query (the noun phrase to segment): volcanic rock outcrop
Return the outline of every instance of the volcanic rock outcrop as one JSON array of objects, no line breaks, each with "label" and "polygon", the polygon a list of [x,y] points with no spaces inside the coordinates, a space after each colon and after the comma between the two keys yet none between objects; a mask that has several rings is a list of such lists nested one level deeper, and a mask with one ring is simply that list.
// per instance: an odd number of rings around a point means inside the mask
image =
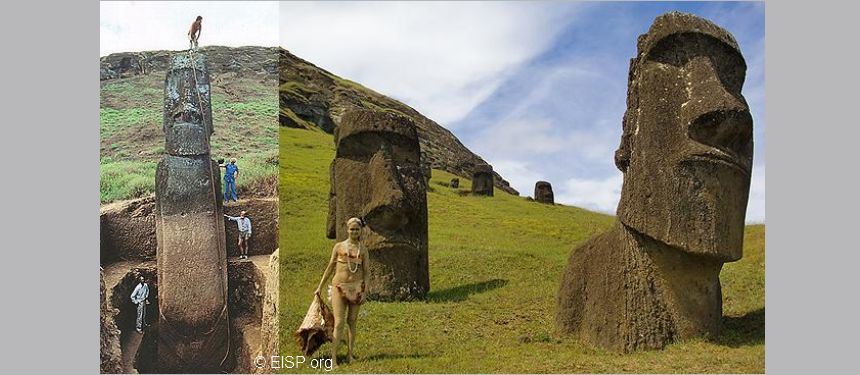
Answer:
[{"label": "volcanic rock outcrop", "polygon": [[745,215],[750,183],[752,159],[752,118],[741,91],[747,66],[736,41],[727,31],[704,19],[692,15],[673,12],[657,17],[647,33],[639,37],[636,57],[631,60],[629,76],[627,110],[624,116],[621,143],[615,155],[615,163],[625,176],[617,212],[618,220],[613,229],[591,240],[571,253],[558,295],[556,322],[558,330],[597,346],[627,352],[643,349],[659,349],[674,341],[719,334],[722,315],[722,300],[719,276],[722,264],[741,259]]}]

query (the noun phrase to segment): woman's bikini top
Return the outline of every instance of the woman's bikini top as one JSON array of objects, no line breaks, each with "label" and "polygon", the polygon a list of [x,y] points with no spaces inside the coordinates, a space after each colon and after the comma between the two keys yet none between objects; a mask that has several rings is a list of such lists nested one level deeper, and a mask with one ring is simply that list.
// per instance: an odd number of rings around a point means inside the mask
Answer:
[{"label": "woman's bikini top", "polygon": [[349,254],[348,246],[347,248],[346,254],[337,254],[336,260],[340,263],[347,263],[347,259],[349,263],[360,264],[362,263],[362,258],[363,248],[359,247],[358,255],[353,256]]}]

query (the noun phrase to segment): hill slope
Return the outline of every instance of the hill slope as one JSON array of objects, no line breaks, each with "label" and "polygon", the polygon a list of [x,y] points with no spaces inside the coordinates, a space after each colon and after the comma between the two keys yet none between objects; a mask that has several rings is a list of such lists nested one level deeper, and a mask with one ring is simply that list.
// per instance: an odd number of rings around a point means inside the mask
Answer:
[{"label": "hill slope", "polygon": [[[411,118],[416,125],[421,148],[432,168],[443,170],[462,177],[471,178],[475,165],[486,163],[483,159],[466,148],[451,132],[407,105],[369,89],[359,84],[339,77],[312,64],[292,54],[288,51],[280,49],[280,110],[279,121],[282,126],[297,128],[318,128],[330,134],[338,124],[344,112],[352,108],[363,108],[395,112]],[[502,176],[494,172],[495,186],[502,190],[515,195],[519,194]]]},{"label": "hill slope", "polygon": [[[180,51],[147,51],[147,52],[111,54],[100,59],[102,76],[100,102],[100,190],[102,202],[146,196],[154,192],[155,168],[164,151],[164,135],[162,129],[163,89],[169,56]],[[205,54],[210,72],[214,133],[211,139],[212,159],[236,157],[241,170],[240,177],[237,181],[240,195],[273,195],[276,187],[278,146],[277,135],[277,48],[255,47],[234,48],[213,46],[201,48],[200,53]]]},{"label": "hill slope", "polygon": [[[561,275],[571,249],[610,227],[615,218],[575,207],[543,205],[501,192],[492,197],[461,196],[453,189],[440,185],[453,175],[435,169],[428,198],[431,290],[427,302],[393,303],[368,302],[359,314],[356,348],[358,360],[335,371],[347,373],[574,373],[605,372],[667,373],[690,372],[764,372],[764,225],[747,226],[743,260],[725,265],[722,273],[725,325],[721,337],[675,344],[662,351],[621,355],[584,347],[565,337],[553,335],[554,306]],[[280,145],[286,151],[280,155],[280,210],[282,263],[281,284],[289,293],[281,293],[281,355],[298,355],[292,334],[304,316],[335,242],[325,238],[328,184],[328,166],[335,152],[329,135],[320,131],[280,128]],[[314,357],[327,357],[329,348],[326,344]],[[461,190],[468,190],[471,182],[461,177]],[[298,372],[315,372],[306,366]]]}]

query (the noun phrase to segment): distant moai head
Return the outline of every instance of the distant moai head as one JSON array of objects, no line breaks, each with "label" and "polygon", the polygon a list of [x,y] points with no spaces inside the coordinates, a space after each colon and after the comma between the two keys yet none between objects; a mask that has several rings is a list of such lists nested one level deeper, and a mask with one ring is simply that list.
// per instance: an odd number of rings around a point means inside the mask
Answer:
[{"label": "distant moai head", "polygon": [[494,182],[492,165],[486,164],[477,164],[474,168],[472,182],[472,186],[471,190],[472,194],[479,195],[494,196]]},{"label": "distant moai head", "polygon": [[745,77],[746,65],[737,43],[731,34],[707,20],[692,15],[673,12],[657,17],[648,32],[639,37],[637,57],[631,59],[628,86],[627,110],[624,116],[621,143],[615,155],[615,164],[625,175],[617,214],[623,224],[643,234],[691,253],[708,256],[721,261],[733,261],[741,258],[745,214],[749,191],[753,149],[752,117],[741,91]]},{"label": "distant moai head", "polygon": [[165,148],[165,153],[176,156],[188,156],[209,154],[210,149],[209,138],[213,131],[210,93],[209,76],[205,56],[197,53],[192,61],[190,54],[178,54],[173,56],[168,74],[166,75],[164,93],[165,98],[163,128],[166,137]]},{"label": "distant moai head", "polygon": [[459,178],[455,178],[457,177],[453,178],[452,178],[450,182],[450,187],[453,188],[459,188],[459,182],[460,182]]},{"label": "distant moai head", "polygon": [[554,204],[554,196],[551,184],[545,181],[538,181],[535,186],[534,195],[534,200],[538,202],[550,204]]},{"label": "distant moai head", "polygon": [[363,218],[367,226],[362,242],[370,253],[372,275],[369,296],[378,299],[404,299],[423,298],[429,289],[429,280],[427,250],[428,226],[426,184],[420,165],[420,153],[416,127],[409,118],[391,113],[355,109],[343,115],[340,125],[335,131],[336,157],[331,166],[331,186],[327,236],[341,241],[347,238],[346,221],[353,217]]},{"label": "distant moai head", "polygon": [[425,151],[421,150],[420,155],[420,163],[419,163],[421,170],[423,176],[424,176],[426,185],[429,186],[430,180],[432,176],[432,167],[430,162]]}]

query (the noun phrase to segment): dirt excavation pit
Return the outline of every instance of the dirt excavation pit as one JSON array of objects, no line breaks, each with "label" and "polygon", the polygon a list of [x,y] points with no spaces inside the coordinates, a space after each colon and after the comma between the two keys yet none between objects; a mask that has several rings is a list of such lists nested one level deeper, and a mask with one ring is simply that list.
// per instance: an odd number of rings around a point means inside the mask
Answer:
[{"label": "dirt excavation pit", "polygon": [[[116,202],[104,205],[100,208],[100,241],[101,261],[102,265],[120,261],[143,261],[156,259],[156,241],[154,208],[156,203],[153,196],[138,199]],[[224,214],[237,217],[243,209],[252,223],[252,235],[249,241],[249,255],[270,255],[278,246],[278,199],[274,197],[250,198],[224,204]],[[236,223],[225,219],[227,257],[235,257],[239,255],[238,246],[238,231]]]},{"label": "dirt excavation pit", "polygon": [[[102,372],[157,373],[159,316],[154,207],[153,196],[103,205],[101,209],[101,264],[103,272],[105,302],[102,308],[102,320],[114,323],[115,327],[102,327]],[[257,370],[253,362],[255,357],[264,353],[277,354],[277,305],[269,300],[277,301],[277,255],[273,255],[278,246],[278,198],[249,198],[226,204],[223,209],[226,215],[237,216],[242,209],[252,221],[253,233],[250,243],[249,260],[238,260],[236,223],[225,219],[226,239],[228,262],[227,266],[230,355],[230,373],[249,373]],[[140,275],[145,276],[150,286],[149,301],[146,311],[146,324],[143,334],[136,332],[137,306],[130,301],[131,293],[138,284]]]},{"label": "dirt excavation pit", "polygon": [[[158,314],[158,296],[157,271],[153,266],[145,268],[135,268],[129,271],[113,286],[108,288],[110,292],[109,302],[116,315],[113,319],[120,333],[120,343],[122,368],[124,373],[156,373],[154,366],[155,361]],[[130,297],[134,289],[139,283],[139,276],[145,276],[149,285],[149,298],[150,304],[146,306],[145,323],[150,326],[145,328],[142,334],[136,331],[137,306],[132,302]]]},{"label": "dirt excavation pit", "polygon": [[[119,343],[123,373],[157,373],[158,301],[158,290],[157,269],[152,262],[134,265],[120,263],[108,266],[105,270],[106,278],[107,299],[113,315],[112,319],[119,331]],[[260,353],[263,340],[262,334],[264,297],[267,291],[268,278],[266,272],[270,267],[270,255],[258,255],[244,261],[232,260],[228,263],[228,308],[230,316],[230,353],[233,358],[232,373],[247,373],[252,372],[257,369],[252,360]],[[145,321],[148,325],[141,334],[136,331],[137,306],[131,302],[130,297],[141,275],[146,277],[150,289]],[[277,280],[273,280],[274,284],[268,288],[277,288]]]}]

